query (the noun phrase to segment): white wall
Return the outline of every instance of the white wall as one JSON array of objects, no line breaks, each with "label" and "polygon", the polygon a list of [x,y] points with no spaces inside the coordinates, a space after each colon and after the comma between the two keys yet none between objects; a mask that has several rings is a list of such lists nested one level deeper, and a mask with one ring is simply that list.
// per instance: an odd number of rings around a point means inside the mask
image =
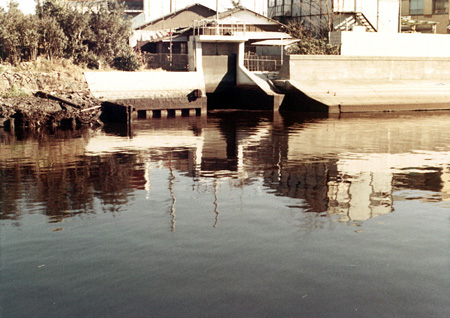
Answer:
[{"label": "white wall", "polygon": [[379,0],[378,9],[379,18],[378,23],[378,32],[384,32],[397,33],[399,29],[399,18],[400,2],[397,0]]},{"label": "white wall", "polygon": [[341,32],[332,32],[330,35],[330,40],[332,44],[341,46],[341,55],[346,56],[386,56],[409,57],[450,57],[450,35],[444,34],[399,33],[390,33],[380,32],[376,33],[368,32],[355,32],[343,31]]}]

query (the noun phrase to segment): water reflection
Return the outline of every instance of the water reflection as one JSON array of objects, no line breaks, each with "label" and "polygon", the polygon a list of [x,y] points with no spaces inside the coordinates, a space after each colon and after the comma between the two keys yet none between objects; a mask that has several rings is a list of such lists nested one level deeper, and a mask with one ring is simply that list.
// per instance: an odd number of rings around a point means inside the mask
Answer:
[{"label": "water reflection", "polygon": [[[260,183],[262,191],[280,197],[295,199],[295,203],[287,206],[293,209],[344,222],[359,222],[394,211],[394,200],[407,200],[398,190],[420,190],[430,194],[420,199],[432,201],[445,201],[450,199],[450,137],[446,132],[450,113],[429,113],[358,115],[336,118],[315,118],[257,112],[226,112],[210,114],[207,119],[195,118],[139,121],[133,124],[132,135],[128,136],[126,127],[106,127],[101,131],[56,131],[52,133],[14,135],[0,131],[0,210],[2,219],[20,220],[23,214],[42,213],[48,216],[50,222],[59,222],[68,217],[102,212],[116,213],[142,192],[147,200],[153,197],[155,177],[157,184],[162,173],[152,173],[156,169],[166,175],[168,193],[169,207],[171,230],[175,231],[177,194],[192,192],[199,193],[198,187],[205,186],[213,196],[211,204],[217,226],[219,219],[221,183],[235,187],[244,187]],[[194,187],[177,186],[184,179],[192,180]]]}]

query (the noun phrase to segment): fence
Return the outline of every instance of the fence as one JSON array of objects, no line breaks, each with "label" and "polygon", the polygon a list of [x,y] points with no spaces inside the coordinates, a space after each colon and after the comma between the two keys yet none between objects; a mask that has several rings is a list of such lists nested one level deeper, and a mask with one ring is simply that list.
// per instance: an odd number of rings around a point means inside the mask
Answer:
[{"label": "fence", "polygon": [[280,55],[263,55],[247,54],[244,58],[244,65],[249,71],[266,72],[278,72],[282,65],[282,60]]},{"label": "fence", "polygon": [[194,23],[194,35],[219,35],[223,36],[240,35],[245,35],[246,29],[246,23],[242,22],[234,22],[225,24],[202,20],[195,20]]},{"label": "fence", "polygon": [[189,66],[188,63],[188,54],[181,54],[159,53],[144,53],[143,56],[143,61],[145,66],[150,69],[156,69],[160,68],[164,70],[171,71],[188,71]]}]

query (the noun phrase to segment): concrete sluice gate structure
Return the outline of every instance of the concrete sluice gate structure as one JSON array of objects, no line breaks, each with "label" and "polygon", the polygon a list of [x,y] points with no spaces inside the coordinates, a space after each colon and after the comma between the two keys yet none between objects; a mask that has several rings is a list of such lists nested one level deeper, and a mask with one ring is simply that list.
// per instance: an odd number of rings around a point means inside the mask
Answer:
[{"label": "concrete sluice gate structure", "polygon": [[277,79],[272,81],[266,78],[264,74],[247,70],[243,62],[243,43],[233,43],[238,54],[224,55],[203,55],[197,66],[202,71],[188,72],[87,72],[85,75],[91,90],[97,98],[119,105],[130,105],[133,109],[128,116],[124,107],[109,105],[109,111],[122,118],[129,116],[144,118],[174,116],[193,116],[204,115],[208,109],[219,108],[261,110],[279,110],[333,113],[374,112],[428,110],[450,110],[450,58],[396,57],[303,56],[287,56]]},{"label": "concrete sluice gate structure", "polygon": [[[211,9],[205,9],[202,5],[196,4],[172,13],[167,16],[144,24],[136,28],[130,40],[130,45],[136,49],[141,50],[145,56],[158,57],[165,61],[170,60],[169,66],[163,63],[156,70],[139,72],[86,72],[85,76],[91,91],[94,96],[108,103],[105,108],[111,118],[119,118],[128,121],[134,117],[154,117],[204,115],[207,109],[220,108],[236,109],[277,110],[282,101],[282,96],[263,73],[251,72],[245,67],[245,59],[247,55],[257,56],[264,51],[265,58],[272,55],[277,55],[274,60],[264,61],[277,64],[282,57],[280,46],[297,41],[285,32],[284,25],[276,21],[244,8],[238,8],[217,14]],[[183,68],[175,63],[177,55],[185,58]],[[155,67],[152,63],[149,67]]]},{"label": "concrete sluice gate structure", "polygon": [[[175,116],[196,116],[206,114],[207,110],[218,108],[222,109],[277,110],[334,113],[371,112],[429,110],[450,110],[450,58],[394,57],[301,56],[287,56],[278,78],[272,81],[266,78],[264,74],[248,71],[244,66],[240,53],[235,55],[203,55],[201,62],[202,71],[188,72],[87,72],[85,75],[91,90],[97,98],[113,103],[108,108],[113,114],[122,113],[121,118],[133,117],[145,118]],[[126,115],[127,109],[113,104],[133,106],[130,114]]]},{"label": "concrete sluice gate structure", "polygon": [[[298,42],[287,34],[285,25],[244,8],[240,8],[215,15],[214,11],[196,4],[140,26],[134,31],[133,38],[134,47],[159,57],[172,57],[174,51],[180,51],[185,59],[184,71],[106,72],[86,72],[85,76],[93,95],[107,103],[108,117],[129,121],[133,118],[204,115],[208,109],[287,110],[309,112],[340,113],[386,111],[440,110],[450,109],[450,45],[447,35],[383,32],[361,32],[361,26],[354,26],[352,31],[337,30],[330,33],[330,42],[340,47],[341,56],[284,55],[284,46]],[[263,69],[253,68],[250,62],[262,63],[275,62],[276,71],[265,73]],[[271,56],[275,59],[271,61],[263,60]]]}]

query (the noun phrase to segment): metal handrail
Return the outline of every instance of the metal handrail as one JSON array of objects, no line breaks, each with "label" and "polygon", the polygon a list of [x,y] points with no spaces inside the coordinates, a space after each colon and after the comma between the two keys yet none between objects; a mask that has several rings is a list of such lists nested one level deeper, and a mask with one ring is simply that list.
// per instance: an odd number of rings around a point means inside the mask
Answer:
[{"label": "metal handrail", "polygon": [[194,32],[194,36],[199,35],[218,35],[222,36],[227,35],[235,35],[237,34],[245,36],[247,26],[245,22],[221,23],[219,23],[215,20],[195,20],[193,28]]}]

